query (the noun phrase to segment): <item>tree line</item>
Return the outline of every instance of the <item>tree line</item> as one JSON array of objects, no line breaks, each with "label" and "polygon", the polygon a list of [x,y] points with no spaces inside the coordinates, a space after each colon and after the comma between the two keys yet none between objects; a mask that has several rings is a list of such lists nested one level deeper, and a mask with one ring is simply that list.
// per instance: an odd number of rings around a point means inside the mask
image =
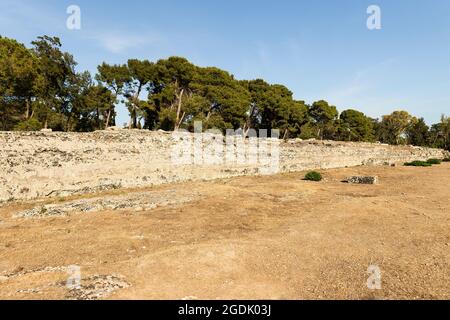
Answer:
[{"label": "tree line", "polygon": [[232,129],[241,129],[244,133],[251,129],[279,129],[282,138],[323,139],[350,141],[362,141],[437,147],[450,150],[450,117],[443,115],[440,122],[428,127],[423,118],[417,118],[404,111],[396,111],[379,119],[373,119],[354,109],[349,109],[339,112],[336,107],[323,100],[317,101],[309,105],[293,98],[293,94],[285,85],[271,84],[261,79],[251,80],[238,80],[230,73],[215,67],[199,67],[180,57],[172,57],[154,62],[147,60],[130,59],[126,63],[115,65],[104,63],[100,65],[94,78],[89,72],[77,72],[74,56],[62,51],[60,39],[56,37],[42,36],[33,41],[29,48],[13,39],[0,37],[0,130],[34,131],[47,128],[57,131],[67,131],[85,132],[104,129],[116,125],[116,107],[123,103],[128,109],[130,116],[129,128],[171,131],[181,129],[193,130],[194,121],[203,121],[203,128]]}]

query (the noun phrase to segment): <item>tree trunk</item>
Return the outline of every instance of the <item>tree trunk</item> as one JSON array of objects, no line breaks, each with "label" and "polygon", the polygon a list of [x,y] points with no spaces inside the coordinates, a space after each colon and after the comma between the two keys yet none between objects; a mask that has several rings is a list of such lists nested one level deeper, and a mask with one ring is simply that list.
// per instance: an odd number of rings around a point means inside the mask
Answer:
[{"label": "tree trunk", "polygon": [[28,98],[26,98],[26,110],[25,119],[28,120],[29,120],[30,116],[29,117],[30,113],[30,99]]},{"label": "tree trunk", "polygon": [[97,107],[96,114],[97,130],[100,129],[100,116],[99,118],[100,114],[99,110]]},{"label": "tree trunk", "polygon": [[248,133],[250,128],[248,128],[247,123],[245,123],[242,129],[242,134],[244,138],[246,137]]},{"label": "tree trunk", "polygon": [[175,126],[177,131],[181,124],[180,118],[182,103],[182,98],[184,93],[184,89],[182,89],[179,96],[178,101],[178,106],[176,118],[176,124]]},{"label": "tree trunk", "polygon": [[248,133],[252,126],[252,120],[256,109],[254,105],[251,106],[251,112],[250,110],[249,116],[245,124],[244,125],[243,131],[244,133],[244,137],[247,136]]},{"label": "tree trunk", "polygon": [[137,128],[137,112],[135,109],[133,112],[133,128]]},{"label": "tree trunk", "polygon": [[131,101],[131,105],[132,111],[130,112],[131,116],[132,127],[133,129],[137,128],[137,111],[139,108],[138,104],[140,93],[144,84],[140,83],[138,89],[135,94],[133,98],[133,101]]},{"label": "tree trunk", "polygon": [[65,129],[66,132],[69,132],[70,126],[69,127],[71,118],[71,113],[70,113],[67,119]]},{"label": "tree trunk", "polygon": [[105,124],[105,128],[106,130],[109,126],[110,119],[111,113],[111,109],[108,110],[106,121]]},{"label": "tree trunk", "polygon": [[180,128],[186,114],[184,111],[183,114],[179,122],[176,124],[175,131],[179,130],[179,128]]},{"label": "tree trunk", "polygon": [[132,105],[132,108],[130,112],[130,124],[129,128],[132,129],[136,129],[137,127],[137,115],[136,110]]}]

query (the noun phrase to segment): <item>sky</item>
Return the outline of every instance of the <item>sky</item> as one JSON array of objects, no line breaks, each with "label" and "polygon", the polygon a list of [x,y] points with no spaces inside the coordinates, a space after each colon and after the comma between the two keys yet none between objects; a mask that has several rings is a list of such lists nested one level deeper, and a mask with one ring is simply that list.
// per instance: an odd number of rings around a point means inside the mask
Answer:
[{"label": "sky", "polygon": [[[130,58],[147,59],[154,61],[171,56],[183,56],[198,66],[216,66],[230,72],[238,79],[253,79],[262,78],[271,83],[283,84],[293,92],[295,98],[310,103],[324,98],[341,111],[351,108],[357,109],[376,119],[395,110],[405,110],[418,117],[424,117],[428,124],[439,122],[441,114],[450,115],[450,0],[444,0],[270,0],[167,0],[161,1],[145,0],[111,1],[59,0],[0,0],[0,35],[16,39],[28,46],[38,35],[60,36],[65,51],[72,53],[77,61],[79,71],[88,70],[95,75],[97,66],[103,62],[124,63]],[[70,16],[66,9],[71,5],[77,5],[81,11],[81,30],[70,30],[65,23]],[[369,30],[367,26],[369,5],[378,5],[381,11],[381,29]],[[123,107],[119,107],[117,124],[128,122],[128,111]]]}]

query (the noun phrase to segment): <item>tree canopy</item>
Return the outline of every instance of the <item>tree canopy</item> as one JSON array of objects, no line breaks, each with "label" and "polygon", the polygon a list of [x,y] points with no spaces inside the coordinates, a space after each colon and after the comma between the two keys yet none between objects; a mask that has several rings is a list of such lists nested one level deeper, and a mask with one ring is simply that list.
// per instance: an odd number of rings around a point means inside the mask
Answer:
[{"label": "tree canopy", "polygon": [[377,141],[393,144],[410,144],[450,149],[450,118],[443,115],[441,121],[428,127],[423,119],[419,119],[402,110],[395,111],[391,114],[382,116],[381,120],[370,118],[363,113],[354,109],[347,109],[340,113],[336,107],[324,100],[315,101],[310,105],[296,99],[288,88],[280,84],[271,84],[262,79],[248,80],[238,80],[230,73],[215,67],[199,67],[182,57],[171,57],[155,61],[130,59],[122,64],[109,64],[105,62],[98,66],[97,73],[93,76],[88,72],[77,72],[77,63],[72,55],[63,51],[60,39],[56,37],[42,36],[33,41],[29,48],[13,39],[0,37],[0,130],[37,130],[48,128],[58,131],[89,131],[100,130],[116,125],[117,107],[122,104],[128,109],[130,117],[129,128],[174,130],[185,129],[192,130],[195,121],[202,121],[205,128],[242,130],[245,134],[252,129],[280,130],[281,138],[326,139],[349,141]]}]

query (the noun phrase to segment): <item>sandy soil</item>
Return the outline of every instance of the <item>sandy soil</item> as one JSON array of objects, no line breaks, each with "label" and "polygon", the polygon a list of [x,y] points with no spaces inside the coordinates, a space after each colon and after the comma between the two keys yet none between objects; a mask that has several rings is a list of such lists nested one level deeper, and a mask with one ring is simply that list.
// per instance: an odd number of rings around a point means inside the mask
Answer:
[{"label": "sandy soil", "polygon": [[[428,168],[386,167],[361,167],[322,171],[326,180],[318,183],[302,181],[303,173],[288,174],[276,176],[235,178],[227,180],[169,185],[141,190],[118,190],[101,194],[104,198],[144,192],[183,195],[182,202],[146,210],[130,210],[71,213],[65,215],[24,218],[14,216],[41,203],[11,204],[0,209],[0,299],[291,299],[450,299],[450,163]],[[379,175],[380,185],[350,185],[341,182],[347,175]],[[367,270],[370,265],[376,265],[381,269],[382,290],[369,290],[366,283],[369,276]],[[72,264],[80,267],[81,287],[68,289],[66,285]],[[53,204],[87,198],[54,199]],[[187,202],[186,193],[195,195]]]}]

